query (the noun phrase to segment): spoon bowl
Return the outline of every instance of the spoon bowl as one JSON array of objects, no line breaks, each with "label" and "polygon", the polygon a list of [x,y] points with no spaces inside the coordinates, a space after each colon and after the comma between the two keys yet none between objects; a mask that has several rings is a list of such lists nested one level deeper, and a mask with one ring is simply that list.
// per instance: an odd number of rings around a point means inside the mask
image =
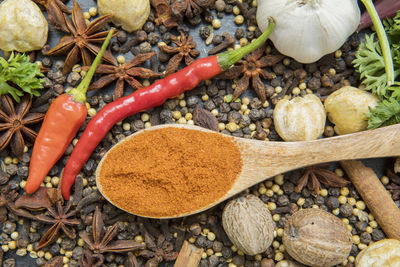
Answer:
[{"label": "spoon bowl", "polygon": [[[310,141],[290,142],[267,142],[242,138],[232,137],[231,141],[235,144],[241,153],[242,165],[241,171],[231,188],[220,198],[213,202],[198,209],[183,213],[164,217],[150,217],[145,214],[133,214],[139,216],[151,218],[164,219],[177,218],[192,215],[206,210],[250,187],[267,179],[279,174],[303,167],[322,163],[345,160],[384,157],[400,156],[400,124],[357,133]],[[159,125],[139,131],[126,138],[120,142],[124,142],[144,132],[173,127],[212,133],[216,132],[196,126],[178,124]],[[109,202],[118,207],[103,192],[102,184],[99,181],[99,175],[105,159],[113,148],[111,148],[101,160],[96,170],[96,183],[99,190]],[[226,136],[220,133],[216,133],[222,136]],[[130,211],[123,210],[132,214]]]}]

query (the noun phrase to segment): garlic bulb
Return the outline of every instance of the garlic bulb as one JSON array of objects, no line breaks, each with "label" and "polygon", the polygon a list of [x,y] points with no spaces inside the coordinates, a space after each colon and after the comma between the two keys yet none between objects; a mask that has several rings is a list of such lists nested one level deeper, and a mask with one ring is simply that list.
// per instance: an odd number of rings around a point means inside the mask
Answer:
[{"label": "garlic bulb", "polygon": [[367,118],[364,114],[369,113],[369,108],[375,107],[378,101],[378,98],[370,93],[351,86],[344,86],[327,97],[325,101],[325,107],[329,120],[335,125],[334,129],[337,134],[341,135],[366,130],[368,125]]},{"label": "garlic bulb", "polygon": [[282,139],[286,141],[299,141],[314,140],[321,136],[324,130],[326,119],[326,114],[322,103],[318,97],[312,94],[309,94],[303,97],[296,97],[291,100],[283,99],[278,102],[274,109],[273,118],[276,130]]},{"label": "garlic bulb", "polygon": [[311,63],[316,61],[325,55],[333,52],[341,47],[346,40],[358,27],[360,20],[360,11],[357,4],[357,0],[259,0],[256,17],[259,28],[263,31],[268,27],[268,17],[271,16],[276,20],[276,26],[270,37],[276,48],[283,54],[289,56],[302,63]]},{"label": "garlic bulb", "polygon": [[0,5],[0,49],[7,51],[11,51],[26,52],[40,49],[46,44],[48,33],[48,24],[39,7],[35,3],[30,0],[8,0],[2,2]]},{"label": "garlic bulb", "polygon": [[150,0],[99,0],[98,5],[99,13],[102,15],[106,15],[110,14],[113,15],[112,21],[115,25],[120,26],[127,32],[132,32],[141,29],[148,17],[150,13]]}]

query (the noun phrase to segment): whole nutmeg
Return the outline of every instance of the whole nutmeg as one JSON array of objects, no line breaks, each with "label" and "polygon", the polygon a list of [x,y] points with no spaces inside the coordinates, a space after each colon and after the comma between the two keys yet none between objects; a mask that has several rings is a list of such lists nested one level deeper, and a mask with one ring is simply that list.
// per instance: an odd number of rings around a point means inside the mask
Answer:
[{"label": "whole nutmeg", "polygon": [[230,201],[224,208],[222,216],[222,224],[225,231],[232,243],[243,252],[248,255],[254,255],[266,251],[273,241],[273,237],[274,225],[271,214],[265,204],[257,197],[251,194],[250,194]]},{"label": "whole nutmeg", "polygon": [[367,118],[364,114],[369,113],[369,108],[375,107],[379,99],[370,93],[351,86],[345,86],[328,96],[325,102],[325,107],[329,120],[335,125],[334,129],[337,134],[341,135],[366,130],[368,125]]},{"label": "whole nutmeg", "polygon": [[359,253],[356,258],[355,265],[357,267],[380,266],[400,266],[400,241],[393,239],[384,239],[370,245]]},{"label": "whole nutmeg", "polygon": [[299,141],[314,140],[321,136],[324,130],[326,119],[326,115],[325,110],[319,98],[311,93],[303,97],[296,97],[291,100],[283,99],[276,104],[273,115],[274,123],[276,130],[282,139],[286,141]]},{"label": "whole nutmeg", "polygon": [[348,256],[351,250],[352,244],[352,236],[345,223],[335,216],[325,211],[318,209],[311,208],[300,210],[291,216],[285,225],[282,239],[285,247],[290,256],[297,261],[306,265],[320,267],[327,267],[342,263]]}]

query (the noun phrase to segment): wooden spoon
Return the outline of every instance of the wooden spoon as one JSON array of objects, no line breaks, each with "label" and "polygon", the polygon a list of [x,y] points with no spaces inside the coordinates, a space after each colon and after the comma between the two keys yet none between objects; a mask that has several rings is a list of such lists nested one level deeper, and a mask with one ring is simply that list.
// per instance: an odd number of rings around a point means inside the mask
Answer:
[{"label": "wooden spoon", "polygon": [[[234,137],[233,141],[238,147],[241,153],[242,161],[242,171],[230,190],[222,197],[216,201],[196,210],[170,217],[157,217],[160,218],[176,218],[195,214],[210,208],[240,192],[252,186],[278,174],[303,167],[320,163],[344,160],[370,158],[400,156],[400,124],[357,133],[310,141],[292,142],[268,142]],[[189,129],[194,131],[215,132],[196,126],[177,124],[166,124],[152,127],[135,133],[126,138],[133,138],[137,135],[145,131],[150,131],[163,128],[172,127]],[[98,165],[96,172],[96,180],[97,186],[104,197],[112,203],[103,193],[102,186],[98,179],[103,160],[107,157],[107,153]]]}]

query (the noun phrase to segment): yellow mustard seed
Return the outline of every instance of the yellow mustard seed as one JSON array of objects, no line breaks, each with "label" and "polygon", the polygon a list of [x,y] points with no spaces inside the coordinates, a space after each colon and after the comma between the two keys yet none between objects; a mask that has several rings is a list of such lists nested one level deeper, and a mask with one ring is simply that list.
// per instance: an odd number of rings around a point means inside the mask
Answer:
[{"label": "yellow mustard seed", "polygon": [[122,55],[118,55],[117,58],[117,62],[120,64],[124,64],[126,61],[125,57]]},{"label": "yellow mustard seed", "polygon": [[88,12],[84,12],[83,14],[85,19],[88,20],[91,18],[90,13]]},{"label": "yellow mustard seed", "polygon": [[389,182],[389,178],[386,176],[382,176],[381,179],[382,184],[387,185]]},{"label": "yellow mustard seed", "polygon": [[237,15],[234,20],[237,25],[239,25],[243,24],[244,21],[244,17],[241,15]]},{"label": "yellow mustard seed", "polygon": [[96,7],[91,7],[90,9],[89,7],[89,12],[90,16],[95,17],[93,16],[97,16],[98,12]]}]

